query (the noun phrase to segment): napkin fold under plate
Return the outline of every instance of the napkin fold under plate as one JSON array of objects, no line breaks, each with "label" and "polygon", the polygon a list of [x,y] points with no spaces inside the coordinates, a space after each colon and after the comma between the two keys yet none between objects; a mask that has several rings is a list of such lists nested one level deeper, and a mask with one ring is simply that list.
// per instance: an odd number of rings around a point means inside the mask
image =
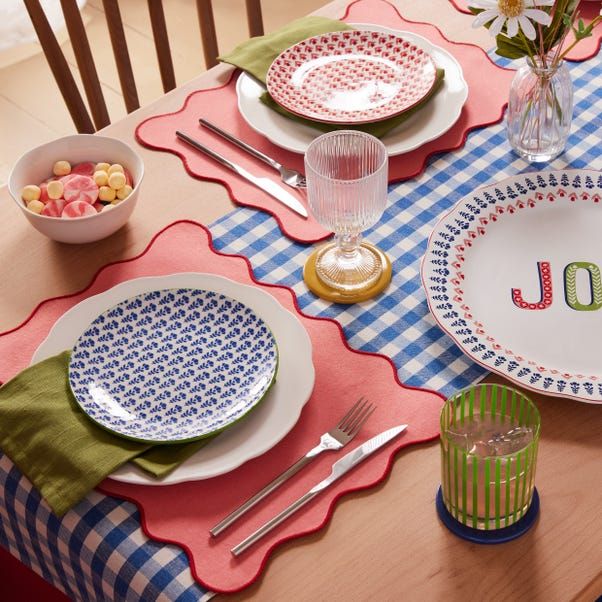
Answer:
[{"label": "napkin fold under plate", "polygon": [[[230,53],[219,57],[221,61],[231,64],[243,70],[265,84],[267,73],[274,59],[286,49],[307,38],[324,33],[354,29],[341,21],[315,16],[309,16],[294,21],[272,33],[243,42]],[[437,92],[442,86],[444,78],[444,70],[437,67],[435,83],[429,93],[415,106],[400,114],[379,122],[357,125],[341,125],[322,123],[304,118],[288,111],[276,103],[266,91],[261,97],[261,101],[272,109],[288,118],[303,124],[326,132],[341,129],[354,129],[366,132],[380,138],[407,120],[423,107]]]},{"label": "napkin fold under plate", "polygon": [[0,388],[0,447],[29,479],[40,492],[55,513],[60,516],[70,509],[98,484],[122,465],[130,461],[155,477],[163,477],[213,438],[206,438],[195,442],[175,445],[153,445],[134,441],[117,436],[94,424],[80,409],[71,391],[68,379],[69,350],[26,369]]}]

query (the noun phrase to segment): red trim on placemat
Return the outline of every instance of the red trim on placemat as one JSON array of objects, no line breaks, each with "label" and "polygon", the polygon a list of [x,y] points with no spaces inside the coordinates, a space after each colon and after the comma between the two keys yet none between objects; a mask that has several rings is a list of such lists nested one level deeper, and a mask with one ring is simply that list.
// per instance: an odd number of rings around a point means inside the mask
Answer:
[{"label": "red trim on placemat", "polygon": [[[293,291],[288,287],[260,282],[254,277],[250,262],[246,257],[224,254],[214,248],[208,228],[185,219],[168,226],[155,235],[147,247],[136,257],[109,264],[97,272],[90,285],[78,293],[43,301],[19,327],[0,335],[0,354],[3,358],[0,375],[5,381],[26,367],[32,354],[59,316],[82,299],[107,289],[119,282],[137,277],[187,271],[208,271],[261,287],[291,311],[296,312],[312,339],[317,377],[314,392],[295,427],[276,447],[227,474],[207,480],[160,487],[138,486],[107,480],[102,485],[102,491],[137,503],[143,518],[143,527],[149,537],[182,546],[189,556],[194,577],[206,587],[216,591],[231,592],[242,589],[258,578],[271,552],[281,543],[317,531],[327,523],[339,498],[346,493],[371,487],[385,479],[396,452],[405,446],[434,439],[438,434],[438,417],[443,398],[437,393],[404,385],[400,382],[393,362],[385,356],[351,349],[338,322],[331,319],[308,316],[301,311]],[[407,422],[411,426],[403,436],[346,476],[343,481],[321,496],[264,542],[238,560],[231,561],[229,547],[252,531],[253,521],[265,519],[328,473],[335,456],[329,453],[315,460],[312,469],[298,475],[255,512],[214,542],[207,531],[224,513],[261,486],[267,478],[278,473],[315,443],[320,433],[329,428],[360,392],[366,395],[379,406],[354,444],[396,424]]]},{"label": "red trim on placemat", "polygon": [[[121,491],[113,486],[107,486],[105,481],[96,488],[105,494],[118,497],[135,504],[139,511],[141,519],[141,525],[144,532],[149,538],[166,544],[179,546],[185,551],[190,563],[191,572],[195,580],[204,587],[214,592],[224,594],[231,594],[242,591],[254,583],[260,576],[267,564],[272,553],[280,546],[288,542],[308,536],[319,531],[328,524],[334,512],[335,507],[340,499],[349,494],[370,489],[385,481],[389,475],[396,455],[401,450],[412,445],[426,443],[438,439],[438,434],[431,437],[402,444],[396,447],[391,446],[385,447],[381,453],[388,453],[387,464],[381,476],[372,482],[364,485],[350,488],[338,493],[333,497],[322,522],[315,527],[282,537],[268,547],[264,554],[255,574],[246,582],[234,588],[220,588],[203,579],[197,571],[193,552],[189,546],[177,540],[155,534],[147,522],[145,513],[137,498]],[[335,462],[337,457],[332,457],[330,461]],[[111,484],[117,483],[111,480]]]},{"label": "red trim on placemat", "polygon": [[[187,96],[182,107],[178,111],[151,116],[142,121],[136,128],[135,133],[136,140],[142,145],[153,150],[168,152],[176,156],[181,160],[188,175],[196,179],[217,183],[224,186],[231,201],[235,204],[266,212],[276,220],[281,231],[287,234],[291,239],[302,243],[322,241],[330,237],[331,233],[319,225],[311,215],[307,220],[296,214],[250,184],[243,181],[237,176],[230,174],[233,180],[198,173],[192,168],[188,157],[198,160],[201,158],[199,153],[180,143],[181,151],[173,147],[157,144],[141,136],[140,131],[144,126],[152,121],[184,113],[192,99],[197,95],[206,95],[212,92],[223,90],[236,85],[234,76],[239,70],[233,70],[222,85],[193,92]],[[305,222],[310,224],[309,233],[305,235],[289,230],[285,222],[290,219],[301,224]],[[251,189],[258,198],[267,198],[267,205],[247,200],[240,200],[242,190]],[[211,141],[212,150],[221,145],[225,147],[222,152],[232,151],[232,146],[228,149],[225,143],[215,137]],[[286,162],[287,167],[293,167],[303,172],[303,165],[293,165],[299,156]],[[235,161],[240,164],[252,163],[245,154],[245,157],[236,157]],[[281,180],[271,172],[263,174],[281,185]],[[258,176],[258,166],[256,162],[248,167]],[[216,169],[217,164],[203,157],[211,168]],[[284,189],[294,195],[299,193],[283,185]],[[237,194],[230,182],[236,182]],[[173,142],[178,144],[175,134]],[[288,152],[280,148],[280,152]],[[195,130],[196,135],[200,134]]]},{"label": "red trim on placemat", "polygon": [[[413,21],[402,16],[397,7],[391,4],[386,0],[372,0],[386,5],[402,23],[417,26],[409,30],[422,35],[434,43],[444,48],[448,45],[456,47],[457,53],[452,52],[450,48],[446,48],[458,61],[462,67],[465,81],[469,79],[458,53],[469,49],[482,57],[486,62],[478,72],[476,85],[472,87],[473,91],[481,92],[483,78],[487,78],[487,96],[496,91],[495,86],[502,84],[504,92],[503,99],[507,98],[510,83],[514,76],[515,70],[497,65],[489,56],[485,50],[478,45],[468,42],[459,42],[448,39],[437,26],[427,22]],[[469,96],[458,122],[447,132],[438,138],[415,150],[391,159],[392,162],[407,163],[409,156],[421,150],[426,152],[421,165],[412,173],[402,176],[395,170],[390,170],[394,173],[391,181],[401,181],[413,178],[422,174],[426,168],[430,158],[438,154],[449,152],[462,148],[471,132],[500,122],[503,118],[508,103],[505,99],[497,109],[493,109],[490,117],[482,117],[472,125],[466,125],[460,138],[449,146],[441,145],[442,140],[452,140],[458,125],[465,117],[467,107],[471,101],[471,89],[470,82],[466,81],[469,85]],[[356,0],[349,5],[343,18],[355,22],[360,21],[352,12],[353,5],[366,4],[365,0]],[[366,11],[367,22],[376,23],[370,16],[372,11],[363,7]],[[429,30],[439,36],[442,40],[433,40],[428,34]],[[385,26],[391,26],[386,20],[377,24]],[[480,111],[484,109],[479,103],[475,103]],[[489,78],[483,69],[490,69]],[[508,89],[504,88],[507,82]]]},{"label": "red trim on placemat", "polygon": [[[235,87],[234,70],[226,82],[216,87],[192,92],[178,111],[152,116],[140,123],[136,129],[136,138],[142,144],[154,150],[169,152],[179,157],[190,176],[223,184],[234,203],[267,212],[276,219],[281,230],[289,237],[300,242],[316,242],[327,237],[328,233],[310,216],[309,220],[304,220],[251,185],[177,139],[174,132],[179,128],[208,142],[211,148],[229,157],[234,156],[236,162],[253,172],[280,182],[278,175],[269,168],[265,168],[253,158],[233,148],[231,144],[200,128],[197,119],[202,115],[292,168],[303,170],[303,157],[274,145],[247,125],[239,112]],[[411,179],[421,174],[434,155],[462,148],[470,131],[499,122],[503,117],[509,86],[515,71],[495,65],[483,49],[473,44],[450,41],[433,25],[404,19],[394,6],[384,0],[356,0],[346,8],[343,19],[352,22],[368,22],[398,29],[405,29],[422,35],[451,53],[463,67],[464,76],[469,86],[469,97],[456,124],[442,136],[410,152],[391,158],[389,172],[390,182]],[[482,86],[483,79],[487,80],[488,86]]]},{"label": "red trim on placemat", "polygon": [[[181,224],[188,224],[202,229],[207,236],[209,249],[215,254],[223,257],[239,259],[245,262],[250,277],[253,282],[263,287],[286,290],[290,293],[292,301],[297,312],[307,319],[331,323],[337,326],[342,341],[346,348],[353,353],[386,359],[392,367],[395,379],[400,386],[406,389],[433,393],[445,400],[445,396],[435,391],[402,383],[399,379],[396,366],[388,356],[379,353],[357,350],[351,347],[345,337],[344,331],[339,322],[332,318],[313,316],[303,311],[292,288],[285,285],[275,284],[258,280],[254,274],[251,261],[245,255],[223,253],[214,246],[211,232],[207,226],[193,220],[184,219],[175,221],[163,228],[154,235],[146,247],[136,256],[126,259],[114,261],[98,269],[87,286],[76,292],[65,295],[51,297],[38,303],[32,312],[18,325],[0,333],[0,339],[5,336],[17,332],[27,325],[44,306],[55,301],[70,299],[81,296],[85,298],[92,295],[85,295],[93,286],[103,272],[112,267],[133,262],[145,256],[151,249],[159,237],[169,230]],[[5,378],[2,382],[11,378],[28,365],[25,365],[12,374]],[[71,305],[78,303],[83,299],[79,299]],[[186,270],[177,270],[176,274]]]},{"label": "red trim on placemat", "polygon": [[460,12],[470,15],[472,14],[470,10],[468,8],[468,4],[466,0],[449,0],[454,7]]},{"label": "red trim on placemat", "polygon": [[[584,40],[567,55],[567,60],[574,62],[581,62],[593,57],[598,53],[602,44],[602,24],[599,24],[594,30],[597,34],[593,34],[591,37]],[[584,21],[586,26],[599,14],[600,8],[599,3],[584,1],[580,3],[580,16]],[[467,7],[471,4],[466,0],[449,0],[452,5],[460,12],[468,15],[472,15],[471,11]],[[569,33],[569,40],[573,41],[574,37]],[[494,41],[492,40],[492,46]]]},{"label": "red trim on placemat", "polygon": [[[435,393],[445,400],[444,396],[439,393],[420,387],[416,387],[402,383],[398,378],[395,365],[389,357],[383,354],[353,349],[346,340],[342,326],[335,320],[331,318],[314,316],[305,313],[300,306],[292,288],[285,285],[275,284],[258,280],[254,274],[251,261],[245,256],[240,254],[230,254],[222,252],[214,246],[211,232],[207,226],[193,220],[183,219],[171,223],[164,227],[153,236],[147,246],[137,255],[130,258],[111,262],[98,269],[87,286],[73,293],[48,298],[38,303],[32,311],[21,323],[14,327],[0,332],[0,339],[7,335],[16,333],[28,324],[43,307],[52,302],[81,297],[85,298],[92,295],[83,295],[89,291],[105,270],[119,265],[131,263],[145,256],[151,249],[159,237],[169,230],[181,224],[188,224],[202,229],[207,236],[209,249],[217,255],[228,258],[240,259],[245,263],[250,277],[253,282],[263,287],[286,290],[290,293],[292,301],[298,313],[311,320],[328,322],[337,325],[343,343],[349,351],[362,355],[384,358],[390,363],[394,371],[395,377],[399,385],[407,389]],[[4,378],[2,382],[11,378],[19,371],[26,368],[28,363],[15,372]],[[172,273],[183,272],[187,270],[178,270]],[[83,299],[79,299],[71,305],[78,303]],[[101,291],[96,291],[91,294],[96,294]],[[3,362],[5,367],[7,362]]]}]

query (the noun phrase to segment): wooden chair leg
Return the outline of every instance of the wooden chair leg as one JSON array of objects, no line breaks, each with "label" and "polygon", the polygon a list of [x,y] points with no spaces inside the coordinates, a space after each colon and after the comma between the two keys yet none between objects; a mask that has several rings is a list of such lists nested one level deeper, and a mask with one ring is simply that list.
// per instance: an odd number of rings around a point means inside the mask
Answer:
[{"label": "wooden chair leg", "polygon": [[23,0],[51,70],[76,128],[79,133],[94,133],[95,129],[69,67],[52,29],[38,0]]},{"label": "wooden chair leg", "polygon": [[176,87],[175,74],[172,60],[163,7],[162,0],[148,0],[148,5],[154,39],[160,71],[164,92],[168,92]]},{"label": "wooden chair leg", "polygon": [[218,48],[214,17],[211,0],[197,0],[197,10],[204,56],[207,70],[217,64]]},{"label": "wooden chair leg", "polygon": [[75,56],[94,123],[97,130],[109,125],[110,120],[93,58],[80,11],[75,0],[61,0],[61,4],[70,39],[75,52]]},{"label": "wooden chair leg", "polygon": [[132,68],[120,12],[117,0],[103,0],[103,6],[109,31],[111,42],[127,112],[129,113],[139,108],[140,106]]},{"label": "wooden chair leg", "polygon": [[249,33],[251,37],[261,36],[264,35],[263,16],[262,18],[261,0],[245,0]]}]

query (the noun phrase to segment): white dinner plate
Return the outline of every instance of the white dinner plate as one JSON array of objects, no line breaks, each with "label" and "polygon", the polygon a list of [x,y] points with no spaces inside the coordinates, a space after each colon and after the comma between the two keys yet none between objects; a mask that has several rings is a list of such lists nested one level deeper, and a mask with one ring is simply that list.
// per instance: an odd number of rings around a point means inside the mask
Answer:
[{"label": "white dinner plate", "polygon": [[422,263],[422,279],[430,309],[435,319],[466,354],[480,364],[526,388],[551,395],[568,397],[591,403],[602,403],[602,368],[599,357],[602,322],[602,248],[599,243],[602,226],[602,172],[582,170],[568,170],[516,175],[472,192],[460,201],[434,228]]},{"label": "white dinner plate", "polygon": [[164,485],[213,477],[231,471],[245,462],[266,452],[279,442],[294,426],[313,389],[315,379],[310,338],[297,317],[285,309],[270,295],[259,288],[241,284],[216,275],[195,273],[182,273],[163,276],[141,278],[125,282],[79,303],[59,318],[32,357],[32,364],[72,348],[80,335],[99,314],[123,300],[138,294],[159,289],[188,287],[215,291],[238,300],[254,310],[266,322],[273,334],[278,348],[279,362],[277,379],[261,403],[247,416],[221,434],[163,479],[152,478],[132,464],[126,464],[110,476],[116,480],[147,485]]},{"label": "white dinner plate", "polygon": [[[437,66],[445,70],[445,78],[441,88],[428,103],[402,124],[382,137],[382,141],[385,145],[390,157],[408,152],[442,135],[456,123],[468,96],[468,85],[464,79],[461,66],[449,52],[433,44],[428,40],[414,33],[366,24],[353,24],[354,28],[388,33],[402,37],[429,54]],[[267,138],[276,145],[293,152],[304,154],[311,142],[323,132],[283,116],[261,102],[260,98],[265,90],[264,86],[246,73],[241,73],[237,82],[238,107],[241,114],[250,127]]]}]

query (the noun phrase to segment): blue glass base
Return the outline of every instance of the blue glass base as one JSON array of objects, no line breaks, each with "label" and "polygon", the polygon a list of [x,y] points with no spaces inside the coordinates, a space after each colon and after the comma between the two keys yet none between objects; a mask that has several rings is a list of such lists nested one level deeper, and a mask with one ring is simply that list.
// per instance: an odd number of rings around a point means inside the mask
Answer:
[{"label": "blue glass base", "polygon": [[536,487],[534,490],[531,504],[525,515],[518,521],[512,525],[498,529],[488,530],[481,530],[466,526],[455,519],[445,506],[442,493],[441,487],[439,487],[436,498],[436,508],[439,517],[445,526],[453,533],[461,538],[475,543],[484,544],[498,544],[510,541],[519,537],[529,530],[535,523],[539,514],[540,506],[539,497]]}]

